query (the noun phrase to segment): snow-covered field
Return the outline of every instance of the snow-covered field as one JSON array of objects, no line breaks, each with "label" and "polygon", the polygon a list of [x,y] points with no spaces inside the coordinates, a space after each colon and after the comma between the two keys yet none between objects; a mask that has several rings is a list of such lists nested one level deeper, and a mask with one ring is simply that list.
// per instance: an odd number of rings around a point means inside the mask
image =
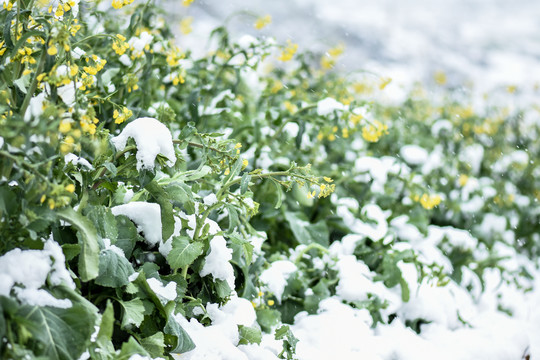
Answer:
[{"label": "snow-covered field", "polygon": [[[416,0],[410,1],[388,0],[375,1],[349,0],[320,1],[314,0],[279,1],[219,1],[201,0],[187,10],[171,5],[172,13],[194,16],[194,34],[187,36],[179,36],[178,44],[204,52],[200,40],[215,26],[220,24],[233,13],[238,14],[228,20],[228,26],[236,38],[246,33],[254,34],[253,15],[271,14],[273,21],[263,32],[283,42],[288,38],[300,44],[301,48],[322,53],[340,43],[346,44],[346,50],[336,67],[340,71],[368,70],[391,78],[400,86],[407,87],[417,81],[433,87],[435,74],[445,73],[445,86],[472,89],[475,94],[491,93],[509,104],[535,103],[536,86],[540,80],[540,20],[540,2],[526,0],[508,1],[464,0],[440,1]],[[296,316],[292,330],[298,338],[297,353],[299,359],[522,359],[528,354],[532,360],[540,357],[540,276],[536,272],[536,290],[525,294],[502,282],[497,270],[487,273],[486,286],[483,292],[472,271],[466,274],[471,282],[471,293],[453,282],[442,289],[426,282],[411,290],[411,300],[407,303],[401,303],[399,291],[393,293],[371,281],[369,270],[351,255],[352,244],[345,239],[332,245],[331,254],[340,273],[340,282],[337,295],[321,302],[318,315],[301,313]],[[197,326],[196,321],[184,325],[193,336],[198,346],[194,351],[181,357],[191,359],[213,358],[232,359],[274,359],[281,346],[268,334],[260,346],[247,345],[234,348],[237,324],[253,325],[255,318],[253,309],[240,301],[238,306],[229,305],[209,311],[214,325],[206,329]],[[400,315],[391,324],[372,327],[370,312],[349,307],[343,301],[361,300],[369,290],[390,302],[387,314],[396,313]],[[285,261],[268,270],[260,277],[268,280],[268,289],[275,294],[282,294],[288,274],[295,271],[293,263]],[[437,236],[431,234],[426,238],[411,239],[427,257],[436,252]],[[407,319],[427,319],[420,336],[404,325]],[[512,252],[509,262],[524,265],[534,271],[533,262]],[[515,312],[512,318],[499,311],[497,302],[501,299],[507,308]],[[416,278],[415,268],[403,266],[402,273],[408,273],[412,285]],[[395,231],[415,231],[404,224],[392,224]],[[509,95],[508,88],[514,86],[518,96]],[[432,227],[433,234],[440,232],[440,228]],[[212,335],[216,341],[203,340]],[[457,232],[455,241],[461,241]]]}]

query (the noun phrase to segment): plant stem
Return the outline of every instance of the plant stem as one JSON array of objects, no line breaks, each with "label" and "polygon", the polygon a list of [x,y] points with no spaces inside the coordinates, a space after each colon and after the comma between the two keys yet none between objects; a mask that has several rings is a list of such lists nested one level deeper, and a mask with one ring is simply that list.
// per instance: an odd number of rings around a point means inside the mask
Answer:
[{"label": "plant stem", "polygon": [[26,111],[29,105],[31,99],[37,87],[38,79],[37,79],[41,72],[44,65],[46,56],[46,50],[44,44],[42,47],[42,52],[39,61],[38,65],[35,72],[30,86],[24,99],[20,109],[20,113],[22,118],[24,119]]}]

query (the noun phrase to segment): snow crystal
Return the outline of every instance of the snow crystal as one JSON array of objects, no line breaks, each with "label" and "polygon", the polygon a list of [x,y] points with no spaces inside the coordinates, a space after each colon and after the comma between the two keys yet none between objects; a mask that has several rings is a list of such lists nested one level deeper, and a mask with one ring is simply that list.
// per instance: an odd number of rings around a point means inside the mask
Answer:
[{"label": "snow crystal", "polygon": [[403,146],[400,150],[400,154],[404,161],[412,165],[418,165],[422,164],[426,162],[428,158],[428,151],[423,148],[417,145],[410,144]]},{"label": "snow crystal", "polygon": [[320,100],[317,104],[317,111],[318,115],[322,116],[326,116],[332,113],[337,110],[341,110],[342,111],[347,109],[347,107],[343,104],[332,98],[328,97],[322,100]]},{"label": "snow crystal", "polygon": [[126,216],[136,223],[138,229],[144,233],[145,240],[151,245],[159,243],[162,239],[161,210],[159,204],[143,202],[132,202],[130,203],[116,206],[110,209],[114,216],[121,215]]},{"label": "snow crystal", "polygon": [[230,288],[234,290],[234,270],[232,266],[229,262],[232,258],[232,250],[226,247],[226,241],[223,236],[214,236],[210,242],[210,253],[206,256],[204,265],[199,274],[202,277],[211,274],[214,279],[219,279],[227,282]]},{"label": "snow crystal", "polygon": [[264,270],[261,274],[259,278],[261,282],[265,284],[267,289],[276,297],[279,303],[281,302],[282,295],[287,284],[287,280],[290,275],[298,269],[295,264],[287,260],[279,260],[273,262],[268,269]]},{"label": "snow crystal", "polygon": [[177,286],[176,282],[172,281],[165,286],[163,286],[162,282],[155,278],[148,278],[147,282],[151,289],[161,298],[166,302],[175,300],[177,296],[176,288]]},{"label": "snow crystal", "polygon": [[50,239],[45,242],[43,250],[29,250],[13,249],[0,257],[0,294],[9,298],[12,289],[16,296],[22,303],[38,306],[50,306],[62,308],[67,308],[71,307],[71,301],[67,299],[57,299],[45,290],[40,288],[46,285],[48,274],[50,284],[54,286],[63,283],[74,289],[75,285],[68,272],[65,267],[65,258],[61,248],[57,243]]},{"label": "snow crystal", "polygon": [[121,151],[125,148],[128,138],[133,138],[137,146],[137,169],[145,168],[146,169],[153,169],[155,165],[155,159],[160,152],[163,155],[168,159],[167,166],[173,166],[176,160],[171,134],[168,128],[155,118],[145,118],[139,118],[129,123],[118,136],[111,139],[117,151]]}]

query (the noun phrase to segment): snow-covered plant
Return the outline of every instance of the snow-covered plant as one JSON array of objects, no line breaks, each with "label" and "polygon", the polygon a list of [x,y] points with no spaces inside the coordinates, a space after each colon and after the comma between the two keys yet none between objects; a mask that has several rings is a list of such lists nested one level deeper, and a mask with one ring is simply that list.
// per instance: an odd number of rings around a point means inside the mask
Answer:
[{"label": "snow-covered plant", "polygon": [[[331,69],[344,48],[339,45],[322,56],[298,51],[298,45],[249,36],[233,39],[224,26],[212,31],[209,53],[197,58],[177,46],[161,10],[151,1],[5,1],[0,16],[0,154],[0,358],[98,359],[189,358],[314,358],[323,342],[307,335],[311,322],[345,318],[358,320],[357,330],[366,337],[414,330],[420,336],[427,325],[442,326],[438,334],[474,325],[473,304],[498,280],[513,290],[530,288],[534,264],[525,257],[539,255],[538,168],[532,154],[537,154],[539,127],[532,111],[520,113],[494,108],[475,110],[453,93],[427,99],[415,88],[402,101],[386,102],[390,79],[364,73],[346,77]],[[492,306],[511,315],[520,311],[502,292]],[[373,350],[381,358],[396,358],[398,343]],[[272,19],[265,17],[255,21],[255,30],[265,27]],[[441,310],[432,304],[442,298],[448,306]],[[181,32],[189,33],[187,17]]]}]

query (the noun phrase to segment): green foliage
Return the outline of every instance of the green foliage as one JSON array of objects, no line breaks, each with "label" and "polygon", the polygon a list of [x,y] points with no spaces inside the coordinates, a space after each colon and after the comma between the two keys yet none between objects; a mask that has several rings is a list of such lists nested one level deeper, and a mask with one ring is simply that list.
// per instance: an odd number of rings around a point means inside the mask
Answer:
[{"label": "green foliage", "polygon": [[[200,59],[178,49],[154,2],[128,6],[129,12],[101,11],[92,3],[81,1],[78,16],[72,8],[59,17],[31,1],[18,1],[19,8],[0,10],[0,163],[0,256],[14,249],[43,250],[43,239],[51,238],[61,246],[75,290],[47,280],[41,290],[72,303],[68,308],[28,305],[13,292],[0,298],[0,358],[78,359],[85,350],[95,359],[129,359],[132,354],[162,358],[192,350],[196,344],[178,321],[178,315],[210,326],[211,320],[205,309],[210,304],[226,305],[233,290],[254,304],[257,321],[253,326],[238,325],[240,344],[260,344],[264,333],[272,333],[284,344],[280,357],[293,360],[297,341],[290,326],[299,312],[318,313],[320,301],[338,295],[339,259],[333,244],[355,237],[349,254],[368,268],[372,282],[400,291],[403,303],[414,297],[412,280],[404,275],[402,265],[411,265],[419,272],[417,282],[462,283],[464,267],[473,268],[481,281],[484,270],[498,267],[509,282],[523,269],[505,270],[497,246],[503,244],[531,257],[540,254],[538,213],[534,207],[539,197],[538,164],[513,160],[505,167],[500,155],[523,149],[537,155],[539,126],[521,124],[522,114],[492,108],[476,115],[458,95],[448,93],[439,102],[421,97],[415,88],[399,107],[377,102],[377,94],[385,89],[379,77],[344,77],[319,65],[313,54],[296,54],[295,66],[283,66],[276,55],[283,47],[262,38],[248,44],[233,41],[224,26],[213,31],[212,39],[219,45]],[[136,118],[155,117],[171,132],[176,162],[159,153],[153,169],[136,167],[142,146],[131,138],[121,151],[110,141]],[[434,245],[452,265],[450,270],[426,258],[394,223],[404,219],[423,238],[437,225],[469,230],[487,255],[478,259],[474,250],[445,235]],[[160,238],[151,243],[157,229],[137,218],[114,213],[113,207],[141,202],[159,207]],[[289,275],[280,299],[259,277],[276,260],[289,260],[298,269]],[[419,164],[407,164],[397,156],[405,144],[417,144],[431,153],[440,152],[442,167],[426,170]],[[234,272],[234,289],[225,278],[202,272],[217,240],[223,238],[230,255],[219,265]],[[375,326],[392,320],[383,314],[388,304],[374,293],[348,304],[370,311]],[[510,243],[505,233],[489,234],[479,226],[490,214],[502,217],[517,241]],[[485,153],[477,169],[466,158],[464,150],[479,144]],[[467,201],[477,197],[483,199],[478,211],[465,211]],[[153,39],[138,50],[127,40],[142,41],[143,34]],[[365,209],[372,204],[384,214],[382,220]],[[340,106],[323,110],[325,98],[334,99]],[[365,230],[388,225],[381,236]],[[418,332],[423,319],[415,319],[408,325]],[[465,190],[468,181],[483,184]]]}]

